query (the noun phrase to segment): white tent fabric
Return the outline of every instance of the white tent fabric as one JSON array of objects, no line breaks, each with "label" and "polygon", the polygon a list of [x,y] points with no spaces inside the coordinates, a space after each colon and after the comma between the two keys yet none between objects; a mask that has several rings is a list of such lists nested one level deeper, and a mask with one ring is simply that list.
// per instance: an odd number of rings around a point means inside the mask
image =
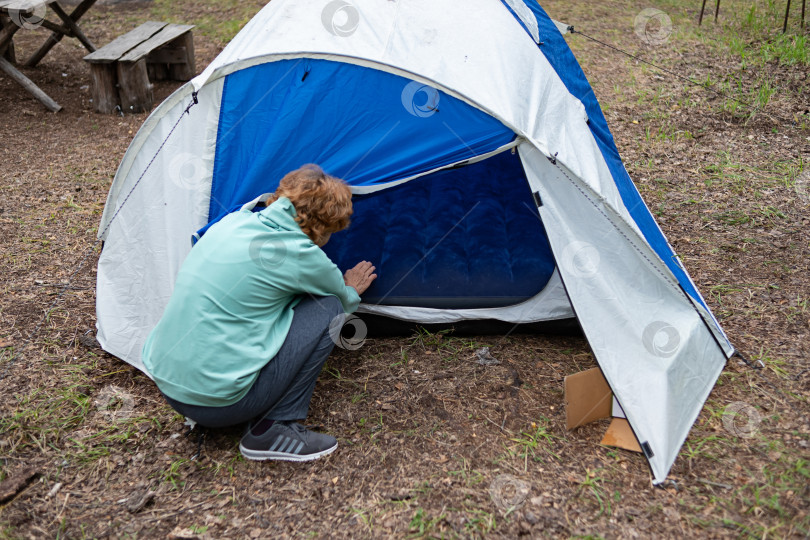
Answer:
[{"label": "white tent fabric", "polygon": [[[415,0],[350,4],[336,0],[274,0],[261,10],[201,74],[159,106],[144,124],[123,159],[111,189],[99,229],[105,245],[99,261],[97,298],[98,338],[104,349],[143,370],[139,352],[147,335],[159,319],[172,291],[176,274],[190,248],[189,235],[207,223],[217,135],[219,105],[226,75],[257,64],[295,58],[319,58],[365,66],[428,84],[500,120],[519,136],[519,153],[530,184],[543,201],[539,209],[558,267],[549,285],[539,295],[519,305],[487,310],[437,310],[388,306],[361,306],[361,311],[421,322],[451,322],[464,319],[493,318],[517,323],[556,319],[576,313],[605,375],[646,452],[656,483],[663,481],[732,348],[711,314],[682,292],[675,278],[646,242],[624,203],[588,124],[584,105],[573,96],[537,46],[537,21],[522,1],[488,0]],[[355,11],[337,27],[323,15],[345,4]],[[199,103],[184,115],[195,91]],[[524,22],[532,39],[512,11]]]}]

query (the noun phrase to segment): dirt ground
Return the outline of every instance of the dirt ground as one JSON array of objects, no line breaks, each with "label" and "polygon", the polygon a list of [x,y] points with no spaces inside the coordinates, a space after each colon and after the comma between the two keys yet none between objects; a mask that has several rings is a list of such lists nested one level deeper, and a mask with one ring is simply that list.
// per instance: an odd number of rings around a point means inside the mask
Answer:
[{"label": "dirt ground", "polygon": [[[339,437],[340,448],[328,458],[305,464],[246,462],[238,452],[240,429],[209,431],[203,439],[163,402],[155,386],[141,373],[94,346],[95,233],[115,169],[146,114],[104,115],[93,113],[84,49],[74,40],[64,39],[38,67],[22,70],[65,108],[50,114],[4,74],[0,74],[0,389],[0,481],[36,473],[0,506],[0,537],[18,538],[460,537],[807,537],[810,533],[810,408],[810,312],[810,167],[810,87],[807,36],[792,19],[793,42],[780,38],[781,20],[773,5],[727,2],[716,26],[709,17],[697,27],[697,2],[663,2],[658,6],[672,22],[640,35],[633,26],[645,4],[631,2],[571,3],[556,1],[543,4],[552,17],[575,25],[578,30],[708,86],[702,89],[576,34],[566,36],[596,92],[629,173],[734,345],[762,369],[752,369],[735,357],[729,361],[663,487],[654,487],[643,456],[599,445],[607,420],[566,432],[562,387],[565,376],[597,365],[584,337],[513,334],[470,337],[423,331],[407,337],[368,339],[358,351],[336,349],[318,383],[308,421]],[[152,18],[196,23],[197,70],[203,69],[261,2],[180,2],[97,4],[82,22],[87,36],[100,45]],[[41,29],[17,33],[18,56],[29,54],[48,33]],[[475,362],[475,350],[486,345],[501,364],[485,366]],[[158,103],[178,86],[160,82],[155,89]]]}]

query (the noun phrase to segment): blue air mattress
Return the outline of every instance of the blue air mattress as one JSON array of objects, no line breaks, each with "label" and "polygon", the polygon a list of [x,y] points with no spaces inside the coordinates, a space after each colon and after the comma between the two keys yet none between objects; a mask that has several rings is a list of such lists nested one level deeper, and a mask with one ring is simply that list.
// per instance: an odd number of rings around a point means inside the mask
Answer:
[{"label": "blue air mattress", "polygon": [[354,211],[350,228],[333,235],[324,250],[343,271],[366,259],[376,265],[378,278],[363,296],[363,302],[372,304],[427,307],[451,309],[496,307],[517,304],[539,293],[546,285],[555,267],[553,256],[518,156],[507,151],[478,163],[434,173],[392,188],[353,198]]}]

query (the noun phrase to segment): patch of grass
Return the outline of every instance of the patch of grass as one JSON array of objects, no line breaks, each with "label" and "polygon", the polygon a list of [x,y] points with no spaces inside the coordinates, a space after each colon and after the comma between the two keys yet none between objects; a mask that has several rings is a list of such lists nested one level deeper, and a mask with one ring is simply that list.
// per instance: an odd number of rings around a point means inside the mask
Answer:
[{"label": "patch of grass", "polygon": [[795,306],[788,306],[786,316],[788,321],[792,322],[798,317],[806,314],[808,307],[808,299],[801,296],[801,293],[797,293],[795,301]]},{"label": "patch of grass", "polygon": [[[218,475],[221,471],[225,471],[230,479],[236,475],[238,465],[246,461],[240,452],[236,452],[230,457],[223,461],[216,460],[211,464],[206,467],[213,472],[214,476]],[[200,466],[199,461],[197,466]]]},{"label": "patch of grass", "polygon": [[585,490],[592,494],[599,506],[599,515],[605,514],[609,516],[612,514],[611,503],[610,497],[601,484],[605,481],[599,474],[601,469],[594,470],[586,469],[585,477],[580,484],[580,491]]},{"label": "patch of grass", "polygon": [[322,375],[326,375],[328,377],[338,380],[342,380],[343,378],[339,370],[331,365],[328,358],[322,369]]},{"label": "patch of grass", "polygon": [[84,386],[75,384],[67,387],[47,390],[43,388],[34,389],[30,394],[23,396],[14,396],[18,403],[15,412],[0,419],[0,433],[4,433],[6,441],[9,445],[8,452],[17,452],[27,447],[36,447],[44,452],[46,447],[55,444],[63,434],[74,429],[83,423],[93,407],[92,399],[85,393],[89,390]]},{"label": "patch of grass", "polygon": [[521,457],[524,462],[524,470],[527,470],[529,456],[535,462],[542,462],[544,455],[553,457],[559,460],[559,456],[551,449],[555,436],[549,432],[548,428],[549,420],[544,417],[540,417],[539,424],[533,421],[531,429],[521,432],[520,435],[511,439],[515,444],[508,450],[512,455]]},{"label": "patch of grass", "polygon": [[349,516],[355,515],[365,526],[368,530],[368,532],[371,536],[373,534],[374,526],[374,515],[367,509],[350,507],[348,513]]},{"label": "patch of grass", "polygon": [[715,297],[715,298],[719,304],[723,304],[724,296],[734,293],[742,292],[745,290],[742,288],[736,287],[729,285],[715,285],[710,288],[710,294]]},{"label": "patch of grass", "polygon": [[443,345],[443,341],[446,335],[453,331],[449,329],[443,330],[433,333],[420,326],[416,331],[412,338],[411,345],[418,345],[425,350],[439,347]]},{"label": "patch of grass", "polygon": [[461,466],[459,470],[448,471],[449,475],[460,479],[466,487],[476,486],[482,483],[485,479],[485,475],[481,472],[477,470],[471,469],[469,461],[463,457],[458,458]]},{"label": "patch of grass", "polygon": [[723,32],[719,35],[714,34],[732,53],[746,63],[756,65],[766,62],[776,62],[782,65],[810,64],[810,49],[805,35],[797,33],[799,19],[798,10],[793,8],[788,32],[783,34],[782,30],[784,11],[784,4],[768,0],[757,0],[747,4],[744,9],[725,10],[722,21]]},{"label": "patch of grass", "polygon": [[164,469],[157,473],[161,481],[171,484],[171,489],[176,490],[180,489],[185,485],[185,481],[183,479],[185,476],[185,469],[193,462],[189,459],[181,458],[171,462],[168,468]]},{"label": "patch of grass", "polygon": [[464,354],[468,354],[475,350],[478,346],[476,342],[468,339],[451,337],[452,329],[443,330],[433,333],[419,326],[416,332],[411,339],[411,346],[417,346],[421,348],[428,354],[438,353],[443,362],[460,361],[460,355]]},{"label": "patch of grass", "polygon": [[692,470],[694,464],[706,460],[719,461],[719,456],[717,453],[717,442],[723,440],[721,436],[711,435],[710,436],[691,438],[687,439],[681,451],[681,457],[686,458],[689,469]]},{"label": "patch of grass", "polygon": [[741,76],[735,76],[733,82],[728,80],[720,85],[720,90],[726,97],[722,105],[722,110],[734,117],[746,119],[750,119],[759,112],[764,110],[777,90],[770,78],[760,78],[748,88]]},{"label": "patch of grass", "polygon": [[400,350],[400,355],[398,360],[389,364],[389,367],[393,368],[396,367],[407,365],[409,361],[409,357],[406,349],[403,346]]},{"label": "patch of grass", "polygon": [[[254,15],[263,7],[264,3],[240,0],[207,0],[191,2],[191,0],[156,0],[151,10],[152,16],[158,20],[170,22],[196,25],[198,31],[224,45],[229,42]],[[196,15],[189,18],[190,12]]]},{"label": "patch of grass", "polygon": [[432,518],[423,508],[419,507],[414,513],[409,524],[409,538],[426,537],[432,536],[434,530],[441,521],[445,519],[446,515],[444,512]]},{"label": "patch of grass", "polygon": [[675,125],[668,123],[652,129],[650,126],[646,126],[644,132],[644,137],[647,142],[655,141],[662,142],[675,142],[681,139],[689,140],[695,137],[687,130],[678,129]]},{"label": "patch of grass", "polygon": [[465,514],[472,514],[466,516],[464,526],[465,531],[469,534],[474,535],[486,535],[496,530],[497,526],[497,521],[494,514],[477,508],[465,509]]},{"label": "patch of grass", "polygon": [[154,431],[159,431],[161,426],[156,419],[145,417],[135,417],[117,421],[97,431],[79,435],[74,435],[66,438],[71,444],[65,448],[64,458],[79,464],[87,464],[112,454],[115,446],[122,443],[135,442]]},{"label": "patch of grass", "polygon": [[765,367],[779,377],[785,379],[791,377],[791,374],[785,369],[788,364],[783,358],[778,358],[773,356],[770,350],[761,347],[758,353],[752,356],[752,361],[761,361]]}]

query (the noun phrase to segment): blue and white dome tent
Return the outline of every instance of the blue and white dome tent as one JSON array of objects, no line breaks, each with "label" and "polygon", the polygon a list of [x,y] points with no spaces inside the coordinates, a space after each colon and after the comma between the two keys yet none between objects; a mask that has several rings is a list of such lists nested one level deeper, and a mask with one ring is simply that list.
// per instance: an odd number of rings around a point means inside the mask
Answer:
[{"label": "blue and white dome tent", "polygon": [[479,320],[530,323],[577,317],[604,374],[650,463],[655,483],[662,483],[727,359],[735,351],[651,215],[626,172],[594,94],[557,25],[533,0],[418,0],[316,1],[274,0],[260,11],[200,75],[178,90],[153,112],[135,137],[116,174],[100,226],[105,242],[98,266],[97,312],[99,341],[108,352],[143,370],[140,349],[171,296],[176,273],[191,247],[190,237],[229,211],[272,191],[283,174],[305,163],[315,163],[349,183],[356,197],[351,228],[333,236],[326,250],[341,269],[363,258],[376,263],[380,277],[366,295],[359,311],[424,324]]}]

